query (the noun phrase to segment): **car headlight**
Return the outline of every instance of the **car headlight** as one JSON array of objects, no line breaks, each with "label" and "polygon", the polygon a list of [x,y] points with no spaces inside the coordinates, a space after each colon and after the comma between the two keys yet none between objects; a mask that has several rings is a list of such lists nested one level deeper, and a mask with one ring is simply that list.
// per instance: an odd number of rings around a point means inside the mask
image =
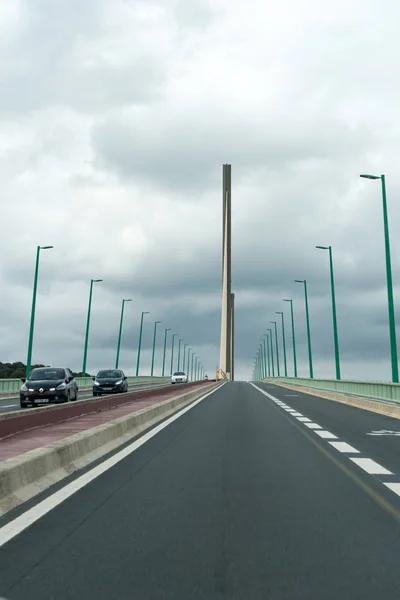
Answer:
[{"label": "car headlight", "polygon": [[27,390],[28,392],[28,389],[25,383],[24,383],[20,389],[20,391],[26,392]]},{"label": "car headlight", "polygon": [[60,384],[56,387],[56,390],[65,390],[67,387],[66,383],[64,382]]},{"label": "car headlight", "polygon": [[97,381],[94,381],[94,385],[98,386],[101,384]]},{"label": "car headlight", "polygon": [[122,378],[121,380],[118,380],[115,385],[119,385],[123,383],[123,382]]}]

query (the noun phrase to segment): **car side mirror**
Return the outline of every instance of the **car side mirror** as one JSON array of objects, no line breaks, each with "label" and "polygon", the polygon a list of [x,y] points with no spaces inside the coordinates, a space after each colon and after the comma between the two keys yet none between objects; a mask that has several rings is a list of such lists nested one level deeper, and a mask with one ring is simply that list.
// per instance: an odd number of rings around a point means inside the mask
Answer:
[{"label": "car side mirror", "polygon": [[92,379],[94,382],[96,378],[94,377],[92,377]]},{"label": "car side mirror", "polygon": [[124,380],[127,380],[129,378],[126,376],[124,376]]},{"label": "car side mirror", "polygon": [[25,383],[26,382],[26,378],[24,377],[20,379],[22,380],[21,381]]},{"label": "car side mirror", "polygon": [[73,375],[72,377],[71,375],[69,378],[68,376],[67,382],[72,382],[74,379]]}]

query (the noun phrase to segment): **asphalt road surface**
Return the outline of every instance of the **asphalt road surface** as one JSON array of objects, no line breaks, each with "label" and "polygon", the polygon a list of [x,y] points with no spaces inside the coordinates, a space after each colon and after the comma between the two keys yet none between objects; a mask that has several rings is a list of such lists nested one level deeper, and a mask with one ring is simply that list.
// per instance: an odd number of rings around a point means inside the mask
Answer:
[{"label": "asphalt road surface", "polygon": [[[373,431],[400,432],[400,421],[269,385],[259,385],[264,394],[249,383],[227,383],[174,420],[168,421],[104,462],[104,472],[83,487],[76,485],[93,471],[81,474],[67,484],[81,489],[61,502],[62,490],[53,490],[36,505],[24,507],[0,520],[0,595],[10,600],[111,600],[166,600],[395,600],[400,597],[399,538],[400,497],[396,487],[400,481],[400,437],[391,434],[369,435]],[[49,512],[29,526],[28,507],[38,512],[47,501]]]},{"label": "asphalt road surface", "polygon": [[[0,398],[0,414],[6,412],[12,412],[20,409],[20,403],[19,396],[14,396],[12,397],[4,398]],[[149,383],[145,384],[139,384],[129,385],[129,391],[137,391],[145,389],[149,389],[169,386],[172,384],[166,383]],[[93,397],[91,388],[90,390],[83,390],[78,392],[78,401],[88,399]],[[46,405],[38,406],[33,408],[33,410],[44,409],[48,408],[50,406],[55,406],[55,404],[48,404]],[[29,409],[23,409],[28,411]]]}]

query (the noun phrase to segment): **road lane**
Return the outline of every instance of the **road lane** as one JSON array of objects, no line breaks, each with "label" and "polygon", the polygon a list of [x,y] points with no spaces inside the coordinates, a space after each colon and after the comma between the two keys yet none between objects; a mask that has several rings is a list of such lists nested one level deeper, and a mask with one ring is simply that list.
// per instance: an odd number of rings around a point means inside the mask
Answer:
[{"label": "road lane", "polygon": [[[6,412],[12,412],[17,410],[21,410],[20,405],[19,397],[14,396],[12,397],[4,398],[0,398],[0,414]],[[138,391],[146,389],[160,388],[165,387],[170,387],[171,384],[162,382],[164,383],[131,384],[128,388],[130,392],[134,391]],[[91,388],[90,390],[83,390],[78,392],[78,401],[86,400],[93,397]],[[48,405],[37,406],[32,409],[28,408],[23,410],[30,410],[45,409],[51,406],[55,407],[55,404],[46,404]]]},{"label": "road lane", "polygon": [[398,419],[347,405],[331,400],[270,384],[256,384],[261,388],[277,398],[287,403],[291,407],[324,429],[329,431],[358,450],[363,456],[368,457],[376,461],[392,472],[398,474],[400,479],[400,419]]},{"label": "road lane", "polygon": [[[229,383],[166,428],[133,453],[56,508],[0,549],[0,594],[11,600],[128,599],[215,600],[225,598],[232,600],[283,600],[321,598],[325,600],[377,600],[391,600],[397,597],[400,584],[398,557],[400,549],[398,522],[323,452],[324,439],[312,443],[289,414],[247,383]],[[363,475],[366,486],[369,476]]]}]

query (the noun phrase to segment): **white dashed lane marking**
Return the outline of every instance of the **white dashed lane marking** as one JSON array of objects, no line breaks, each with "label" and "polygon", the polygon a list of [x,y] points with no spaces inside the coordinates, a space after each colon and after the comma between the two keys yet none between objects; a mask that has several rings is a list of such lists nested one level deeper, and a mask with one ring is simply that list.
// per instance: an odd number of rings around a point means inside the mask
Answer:
[{"label": "white dashed lane marking", "polygon": [[355,453],[359,454],[359,450],[358,450],[346,442],[338,441],[337,442],[333,441],[334,442],[329,442],[330,445],[339,451],[343,453]]},{"label": "white dashed lane marking", "polygon": [[[324,429],[319,424],[315,423],[309,418],[304,416],[288,405],[277,398],[266,392],[252,383],[251,385],[281,408],[291,416],[311,430],[321,438],[327,440],[328,444],[338,451],[346,455],[353,454],[360,454],[360,451],[355,448],[347,442],[340,441],[336,435]],[[372,459],[365,457],[356,457],[348,456],[347,458],[370,475],[379,476],[388,476],[393,475],[393,473]],[[400,483],[396,482],[389,482],[381,481],[382,484],[398,496],[400,496]],[[373,432],[376,435],[384,433],[382,432]],[[395,433],[400,434],[400,432]]]},{"label": "white dashed lane marking", "polygon": [[400,483],[384,483],[384,485],[399,496],[400,496]]},{"label": "white dashed lane marking", "polygon": [[337,436],[329,432],[330,431],[322,430],[320,431],[316,430],[315,433],[319,436],[324,439],[338,439]]},{"label": "white dashed lane marking", "polygon": [[392,472],[388,470],[380,464],[369,458],[350,458],[351,462],[352,461],[368,473],[372,475],[392,475]]}]

